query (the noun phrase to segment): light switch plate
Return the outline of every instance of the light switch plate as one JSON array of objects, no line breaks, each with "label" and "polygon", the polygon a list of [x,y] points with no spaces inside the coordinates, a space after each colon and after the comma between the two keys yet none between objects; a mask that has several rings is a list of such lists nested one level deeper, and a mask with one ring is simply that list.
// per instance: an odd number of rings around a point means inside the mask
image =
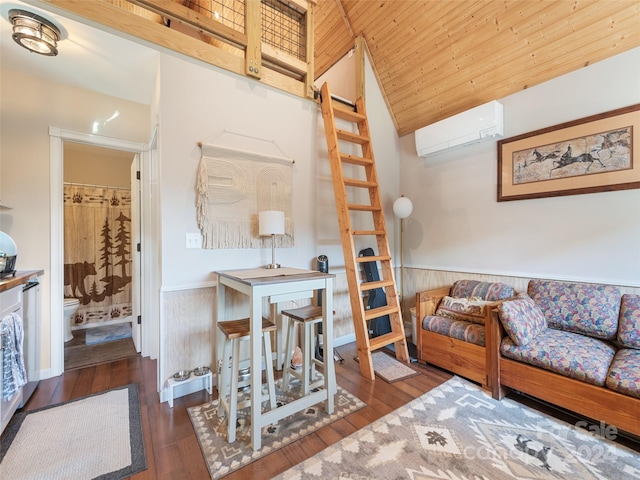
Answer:
[{"label": "light switch plate", "polygon": [[186,233],[186,248],[199,249],[203,248],[202,247],[202,235],[199,233]]}]

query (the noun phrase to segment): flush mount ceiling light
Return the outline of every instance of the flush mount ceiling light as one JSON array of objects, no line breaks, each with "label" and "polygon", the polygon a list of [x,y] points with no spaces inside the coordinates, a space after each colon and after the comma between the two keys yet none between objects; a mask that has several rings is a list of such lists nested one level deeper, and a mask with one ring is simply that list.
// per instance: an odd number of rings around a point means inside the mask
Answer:
[{"label": "flush mount ceiling light", "polygon": [[60,30],[54,24],[42,17],[34,13],[23,10],[15,9],[9,10],[9,19],[13,26],[13,32],[12,37],[18,44],[32,52],[48,56],[55,56],[58,54],[57,43],[60,39]]}]

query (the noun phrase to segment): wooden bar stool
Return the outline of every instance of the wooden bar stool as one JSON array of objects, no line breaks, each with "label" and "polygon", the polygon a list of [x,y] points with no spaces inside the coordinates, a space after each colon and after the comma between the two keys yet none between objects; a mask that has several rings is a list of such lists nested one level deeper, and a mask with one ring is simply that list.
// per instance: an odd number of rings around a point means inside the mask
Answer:
[{"label": "wooden bar stool", "polygon": [[[221,376],[218,387],[219,391],[219,401],[218,416],[222,417],[226,412],[228,427],[228,442],[233,443],[236,437],[237,410],[250,406],[250,399],[238,402],[238,389],[249,385],[253,380],[262,381],[262,372],[251,372],[250,379],[239,381],[240,347],[241,340],[249,340],[250,328],[249,318],[237,320],[218,322],[219,331],[225,336],[222,355]],[[276,325],[264,318],[262,320],[263,356],[266,372],[268,393],[263,395],[261,401],[269,400],[269,408],[272,409],[276,407],[275,385],[270,333],[276,330]]]},{"label": "wooden bar stool", "polygon": [[[292,309],[283,310],[280,314],[289,317],[288,324],[282,386],[283,391],[288,391],[290,376],[292,375],[299,379],[302,383],[303,396],[308,395],[311,390],[319,386],[323,385],[323,379],[313,381],[316,365],[324,367],[324,363],[315,357],[316,324],[321,323],[323,318],[321,306],[311,305]],[[297,325],[303,326],[303,336],[301,348],[303,356],[302,368],[298,370],[293,369],[291,365],[292,352],[295,347],[295,334]]]}]

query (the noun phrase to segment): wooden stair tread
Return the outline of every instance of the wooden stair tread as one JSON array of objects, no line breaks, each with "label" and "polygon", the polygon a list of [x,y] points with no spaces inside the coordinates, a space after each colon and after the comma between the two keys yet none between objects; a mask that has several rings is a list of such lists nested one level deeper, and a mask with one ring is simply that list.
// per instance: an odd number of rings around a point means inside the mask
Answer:
[{"label": "wooden stair tread", "polygon": [[399,308],[395,306],[391,306],[387,305],[387,306],[380,307],[373,309],[365,310],[365,320],[369,320],[399,312]]},{"label": "wooden stair tread", "polygon": [[369,181],[356,179],[345,179],[344,181],[345,185],[350,186],[366,188],[370,188],[375,187],[377,188],[377,183]]},{"label": "wooden stair tread", "polygon": [[360,257],[361,256],[357,257],[356,262],[361,263],[365,263],[371,261],[387,261],[391,260],[391,256],[364,256]]},{"label": "wooden stair tread", "polygon": [[351,164],[356,165],[362,166],[373,165],[373,160],[354,155],[348,154],[341,154],[340,157],[342,162]]},{"label": "wooden stair tread", "polygon": [[360,284],[360,290],[362,291],[366,291],[375,289],[380,288],[384,288],[388,286],[392,286],[396,284],[393,281],[389,280],[379,280],[381,281],[368,282],[364,282]]},{"label": "wooden stair tread", "polygon": [[349,110],[347,106],[341,107],[343,106],[335,106],[338,104],[334,104],[334,115],[339,118],[345,120],[353,122],[359,122],[364,120],[367,118],[362,114],[357,112],[350,108]]},{"label": "wooden stair tread", "polygon": [[375,212],[383,210],[380,207],[369,205],[352,204],[348,204],[347,206],[348,210],[359,211],[368,211]]},{"label": "wooden stair tread", "polygon": [[403,333],[399,332],[391,332],[386,334],[375,337],[370,340],[370,350],[374,351],[396,342],[402,341],[406,341]]},{"label": "wooden stair tread", "polygon": [[368,137],[343,130],[336,129],[336,132],[339,139],[353,143],[360,144],[362,145],[371,141]]},{"label": "wooden stair tread", "polygon": [[[352,235],[386,235],[386,231],[382,230],[356,230],[352,232]],[[370,258],[372,257],[367,257]]]}]

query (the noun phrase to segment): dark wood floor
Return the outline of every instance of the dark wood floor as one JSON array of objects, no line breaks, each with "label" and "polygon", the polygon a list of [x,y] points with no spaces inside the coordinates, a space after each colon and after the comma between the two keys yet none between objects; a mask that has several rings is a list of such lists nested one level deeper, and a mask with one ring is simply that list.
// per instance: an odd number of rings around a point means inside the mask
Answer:
[{"label": "dark wood floor", "polygon": [[[148,469],[132,477],[136,480],[151,479],[173,480],[182,479],[210,479],[208,471],[186,409],[209,401],[212,397],[204,392],[198,392],[175,400],[173,410],[166,402],[161,404],[156,389],[156,361],[136,355],[128,358],[65,372],[62,376],[42,381],[25,408],[29,410],[66,401],[132,383],[138,383]],[[229,475],[227,479],[267,479],[312,456],[330,445],[439,385],[452,377],[448,373],[430,366],[411,364],[420,374],[392,384],[379,379],[372,382],[360,376],[358,364],[354,360],[355,344],[348,344],[337,349],[344,358],[344,363],[335,363],[338,384],[365,402],[367,406]],[[545,410],[544,406],[529,402],[532,407]],[[213,397],[218,395],[214,387]],[[639,451],[638,444],[634,447]]]}]

